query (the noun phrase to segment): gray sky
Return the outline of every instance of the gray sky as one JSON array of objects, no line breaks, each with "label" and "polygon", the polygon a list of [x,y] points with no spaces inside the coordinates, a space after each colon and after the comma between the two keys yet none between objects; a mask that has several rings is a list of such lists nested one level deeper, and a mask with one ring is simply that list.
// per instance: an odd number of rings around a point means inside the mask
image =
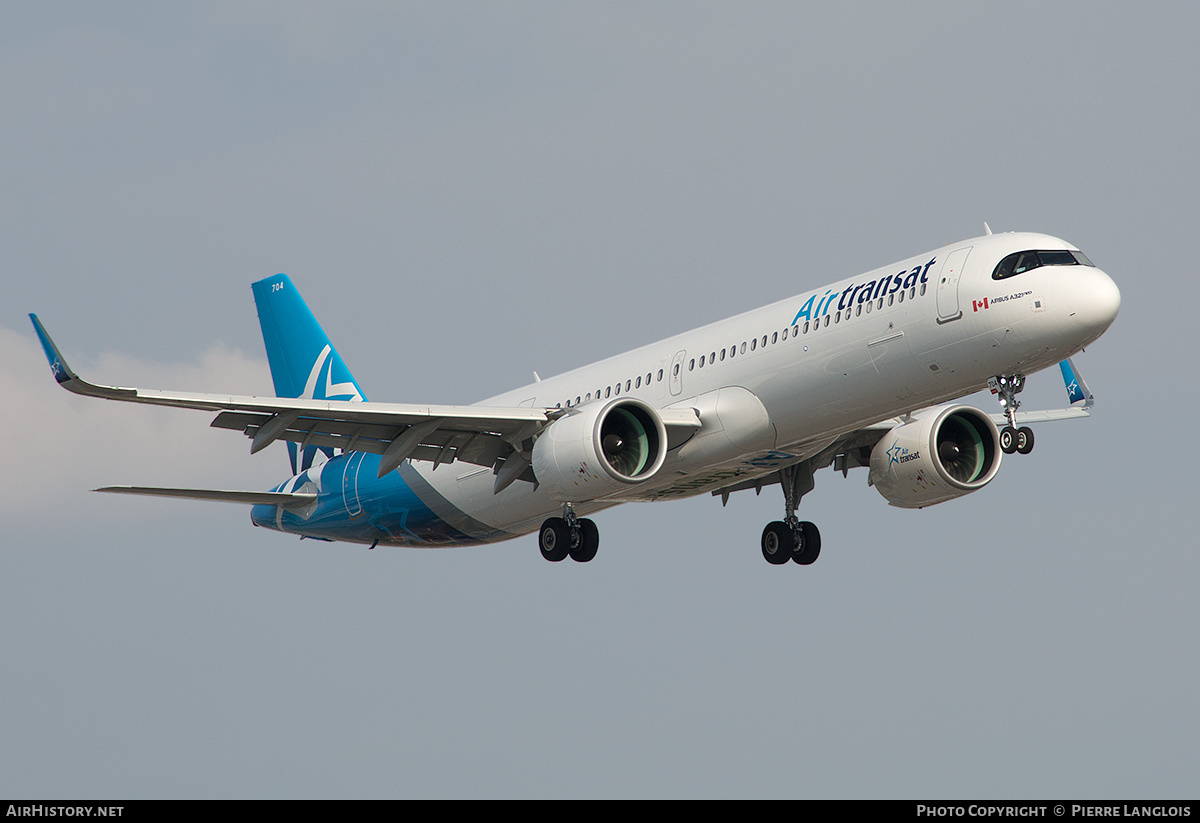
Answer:
[{"label": "gray sky", "polygon": [[[1189,249],[1200,197],[1198,7],[1185,3],[825,4],[4,3],[0,10],[0,421],[11,437],[0,489],[0,797],[662,796],[1195,798],[1200,735],[1195,480],[1179,419],[1195,408],[1196,284]],[[264,489],[287,476],[282,446],[250,458],[245,438],[208,428],[209,415],[77,399],[54,387],[25,314],[36,310],[79,372],[100,381],[154,388],[270,392],[249,282],[282,270],[291,274],[372,400],[463,403],[566,369],[983,231],[1047,231],[1077,244],[1121,285],[1124,303],[1115,327],[1076,361],[1099,399],[1090,421],[1042,425],[1034,455],[1009,459],[987,490],[922,512],[893,510],[864,480],[822,472],[800,512],[821,526],[825,552],[814,567],[769,567],[758,552],[760,531],[784,509],[778,491],[619,508],[600,515],[601,555],[590,565],[545,563],[532,536],[477,550],[368,550],[252,530],[244,507],[95,496],[86,490],[112,482]],[[1055,374],[1031,377],[1026,409],[1064,403]]]}]

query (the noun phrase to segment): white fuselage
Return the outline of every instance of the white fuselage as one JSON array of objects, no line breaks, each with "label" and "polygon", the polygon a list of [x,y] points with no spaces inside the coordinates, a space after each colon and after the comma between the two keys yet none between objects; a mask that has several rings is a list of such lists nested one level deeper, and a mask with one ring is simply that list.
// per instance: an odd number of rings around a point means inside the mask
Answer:
[{"label": "white fuselage", "polygon": [[[817,453],[841,434],[982,389],[991,375],[1035,372],[1063,360],[1097,338],[1114,319],[1121,298],[1113,280],[1092,265],[1045,266],[998,281],[991,276],[999,260],[1016,251],[1074,249],[1060,239],[1041,234],[1007,233],[964,241],[684,333],[485,400],[484,405],[576,408],[629,395],[657,408],[688,407],[698,410],[702,428],[682,445],[674,444],[661,470],[650,479],[600,499],[575,503],[581,514],[622,502],[687,496],[772,472]],[[425,463],[412,465],[433,490],[456,508],[505,536],[530,532],[563,507],[542,489],[520,481],[494,495],[492,470],[456,463],[434,469]]]}]

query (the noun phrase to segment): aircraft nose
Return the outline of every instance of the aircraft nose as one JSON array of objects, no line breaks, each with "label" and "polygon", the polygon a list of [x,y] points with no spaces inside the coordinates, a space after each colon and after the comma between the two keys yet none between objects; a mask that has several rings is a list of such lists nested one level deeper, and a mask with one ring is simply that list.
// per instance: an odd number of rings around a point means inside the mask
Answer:
[{"label": "aircraft nose", "polygon": [[1081,284],[1077,305],[1072,315],[1087,331],[1090,342],[1099,337],[1114,321],[1119,311],[1121,300],[1120,292],[1114,281],[1104,272],[1098,269],[1092,268],[1085,273],[1085,281]]}]

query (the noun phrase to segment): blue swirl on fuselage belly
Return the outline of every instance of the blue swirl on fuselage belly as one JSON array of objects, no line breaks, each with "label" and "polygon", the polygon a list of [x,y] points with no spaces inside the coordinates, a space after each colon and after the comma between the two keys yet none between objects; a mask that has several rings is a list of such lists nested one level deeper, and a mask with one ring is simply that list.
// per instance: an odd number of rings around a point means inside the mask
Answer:
[{"label": "blue swirl on fuselage belly", "polygon": [[[480,543],[510,537],[475,521],[423,482],[423,492],[434,499],[426,502],[396,470],[381,478],[377,477],[379,454],[349,453],[336,456],[321,467],[321,491],[316,509],[307,517],[286,510],[277,522],[277,506],[257,505],[252,508],[252,519],[257,525],[303,535],[340,541],[389,544],[403,546],[442,546]],[[358,513],[351,515],[347,507],[347,467],[354,480],[353,487],[357,492]],[[445,517],[473,527],[471,535],[448,521]],[[354,496],[352,490],[349,495],[352,509]],[[436,513],[430,505],[436,506],[442,514]]]}]

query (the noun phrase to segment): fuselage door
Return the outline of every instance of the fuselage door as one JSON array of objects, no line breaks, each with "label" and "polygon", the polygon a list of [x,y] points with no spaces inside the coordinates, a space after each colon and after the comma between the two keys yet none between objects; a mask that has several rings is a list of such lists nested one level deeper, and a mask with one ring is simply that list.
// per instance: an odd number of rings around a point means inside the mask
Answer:
[{"label": "fuselage door", "polygon": [[959,306],[958,291],[960,277],[971,247],[954,250],[946,259],[936,282],[936,299],[939,323],[947,323],[962,317],[962,312]]},{"label": "fuselage door", "polygon": [[671,395],[676,396],[680,395],[682,391],[683,365],[686,355],[686,351],[679,351],[674,355],[670,369],[670,379],[669,386]]}]

